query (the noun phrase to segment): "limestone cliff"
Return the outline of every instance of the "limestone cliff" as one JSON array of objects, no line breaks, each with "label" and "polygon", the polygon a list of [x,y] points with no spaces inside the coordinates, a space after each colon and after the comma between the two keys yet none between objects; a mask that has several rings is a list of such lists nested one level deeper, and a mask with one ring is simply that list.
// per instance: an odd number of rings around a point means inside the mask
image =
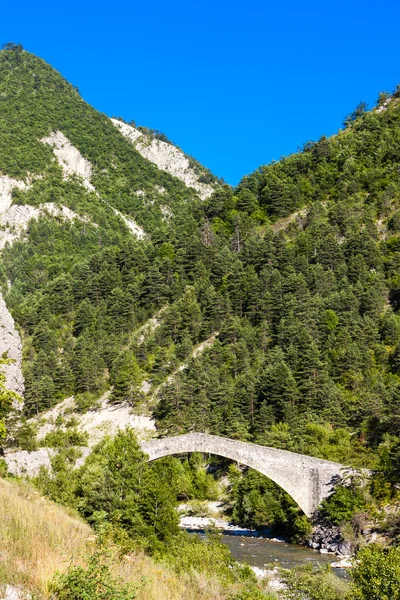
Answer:
[{"label": "limestone cliff", "polygon": [[139,129],[115,119],[110,119],[113,123],[129,141],[133,144],[140,154],[161,169],[180,179],[189,187],[194,188],[201,199],[205,199],[211,195],[214,189],[211,185],[201,182],[199,175],[191,165],[189,159],[180,149],[173,145],[164,141],[144,135]]},{"label": "limestone cliff", "polygon": [[8,388],[22,396],[24,392],[24,380],[21,369],[22,361],[22,343],[21,338],[15,326],[14,320],[7,307],[2,295],[0,293],[0,354],[14,360],[4,367],[4,371],[6,376],[6,384]]}]

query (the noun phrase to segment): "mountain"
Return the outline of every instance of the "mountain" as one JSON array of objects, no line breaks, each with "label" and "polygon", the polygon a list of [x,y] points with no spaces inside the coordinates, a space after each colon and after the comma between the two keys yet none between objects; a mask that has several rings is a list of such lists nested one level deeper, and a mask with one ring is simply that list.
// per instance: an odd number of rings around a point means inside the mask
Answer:
[{"label": "mountain", "polygon": [[380,96],[377,106],[368,112],[361,106],[350,115],[337,135],[304,144],[302,151],[260,168],[231,189],[168,142],[161,134],[98,113],[47,63],[13,45],[0,52],[0,115],[1,285],[7,309],[11,312],[22,340],[22,368],[24,379],[24,416],[33,417],[71,397],[76,418],[99,401],[105,410],[113,402],[120,411],[131,405],[136,415],[155,416],[159,433],[195,430],[226,435],[354,464],[375,465],[389,436],[395,446],[400,435],[400,320],[398,312],[400,301],[400,91]]},{"label": "mountain", "polygon": [[[3,281],[13,285],[7,301],[23,311],[34,301],[34,329],[41,326],[55,334],[51,343],[37,348],[29,330],[22,326],[28,358],[25,372],[26,409],[31,412],[48,406],[73,391],[74,369],[70,362],[75,344],[71,318],[71,270],[83,269],[82,276],[86,281],[85,269],[93,274],[93,266],[80,261],[96,255],[100,270],[95,279],[109,278],[106,294],[113,293],[117,315],[104,305],[95,309],[105,328],[99,323],[95,329],[108,339],[103,344],[118,350],[127,340],[112,342],[109,336],[124,336],[152,312],[143,296],[142,307],[134,307],[134,297],[142,295],[142,280],[147,269],[166,290],[163,279],[172,275],[160,273],[155,260],[158,251],[150,239],[169,239],[190,214],[198,200],[210,194],[219,182],[204,168],[150,130],[141,131],[118,120],[112,120],[94,110],[81,99],[78,92],[45,62],[14,45],[0,54],[1,101],[0,136],[0,203],[2,230],[0,234],[0,247],[15,254],[8,264],[15,274],[3,272]],[[43,296],[48,285],[58,286],[65,312],[57,324],[48,322]],[[121,273],[112,281],[114,275],[100,257],[105,252],[114,259],[114,268],[118,270],[115,253],[128,252],[138,265],[127,265],[126,281],[122,282]],[[106,363],[97,355],[97,383],[86,381],[81,391],[99,391],[103,385]],[[36,367],[40,352],[45,353],[47,366]],[[91,302],[82,289],[83,310],[88,306],[91,312]],[[27,249],[34,236],[41,247]],[[17,338],[9,355],[16,358]],[[43,277],[41,283],[33,281],[41,270]],[[24,263],[25,278],[16,265]],[[169,247],[164,247],[164,264],[168,257]],[[21,393],[21,383],[10,385]],[[136,249],[135,242],[141,239],[145,242]],[[54,378],[53,366],[60,373]],[[124,303],[125,316],[119,314]],[[41,396],[40,407],[34,399]],[[15,242],[12,250],[6,242]],[[49,228],[44,237],[42,227]],[[69,350],[63,352],[66,340]],[[168,224],[174,218],[174,226]]]}]

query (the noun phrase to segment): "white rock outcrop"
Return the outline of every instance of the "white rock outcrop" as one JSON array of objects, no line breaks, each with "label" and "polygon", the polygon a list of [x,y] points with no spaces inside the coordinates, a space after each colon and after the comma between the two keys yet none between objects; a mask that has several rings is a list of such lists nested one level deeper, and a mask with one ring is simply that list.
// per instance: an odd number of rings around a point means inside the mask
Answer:
[{"label": "white rock outcrop", "polygon": [[111,119],[112,122],[120,131],[135,147],[142,156],[154,164],[160,169],[165,171],[183,181],[187,186],[195,189],[201,199],[205,199],[211,195],[215,188],[210,185],[199,182],[199,177],[195,170],[190,166],[189,160],[185,154],[179,149],[171,144],[154,138],[150,138],[134,127],[116,119]]},{"label": "white rock outcrop", "polygon": [[118,215],[124,222],[133,235],[139,239],[143,239],[147,236],[146,235],[145,231],[135,222],[131,219],[122,214],[121,212],[114,208],[109,205],[112,210],[113,210],[114,214]]},{"label": "white rock outcrop", "polygon": [[[91,182],[91,178],[93,170],[91,163],[82,156],[80,152],[61,131],[56,131],[51,133],[48,137],[42,138],[40,141],[51,146],[58,162],[62,169],[65,179],[75,175],[80,179],[82,183],[89,191],[93,191],[99,196],[95,188]],[[117,215],[122,219],[133,235],[139,239],[145,238],[145,232],[139,225],[103,200],[104,203]]]},{"label": "white rock outcrop", "polygon": [[27,451],[20,451],[7,453],[4,458],[9,472],[16,476],[21,476],[26,475],[30,477],[34,477],[38,475],[41,466],[51,470],[51,459],[55,451],[51,448],[40,448],[39,450],[31,452]]},{"label": "white rock outcrop", "polygon": [[66,220],[71,220],[78,219],[82,221],[90,222],[90,220],[79,216],[67,207],[53,203],[44,203],[38,206],[24,205],[12,205],[12,189],[17,188],[23,190],[29,189],[31,183],[13,179],[7,176],[0,176],[0,227],[0,250],[3,249],[7,242],[11,243],[20,237],[20,236],[26,229],[31,219],[38,219],[40,216],[49,215],[62,218]]},{"label": "white rock outcrop", "polygon": [[375,112],[379,113],[383,112],[387,110],[388,106],[392,99],[393,98],[389,97],[379,106],[375,109]]},{"label": "white rock outcrop", "polygon": [[155,422],[152,418],[145,416],[132,414],[130,406],[124,405],[120,405],[114,406],[107,403],[107,398],[101,404],[100,410],[89,411],[80,417],[78,428],[79,430],[87,432],[89,436],[89,445],[92,446],[99,442],[105,435],[114,436],[118,431],[128,427],[134,429],[139,439],[146,439],[152,436],[155,432]]},{"label": "white rock outcrop", "polygon": [[17,188],[23,190],[28,189],[28,184],[23,181],[16,180],[10,177],[5,175],[6,176],[0,176],[0,213],[2,213],[10,207],[12,203],[12,189]]},{"label": "white rock outcrop", "polygon": [[119,429],[124,429],[129,427],[135,430],[139,439],[146,439],[151,436],[155,431],[155,424],[154,420],[146,416],[132,414],[131,409],[128,405],[114,405],[107,403],[111,392],[106,392],[101,398],[97,407],[90,410],[83,414],[74,412],[75,402],[73,397],[68,398],[40,416],[40,421],[43,422],[38,432],[37,437],[39,442],[43,440],[47,434],[54,430],[57,417],[67,416],[76,420],[78,430],[89,434],[89,448],[97,443],[106,435],[114,436]]},{"label": "white rock outcrop", "polygon": [[0,591],[0,600],[31,600],[32,597],[30,593],[27,592],[18,587],[12,585],[6,584],[5,586],[1,586]]},{"label": "white rock outcrop", "polygon": [[[74,412],[75,402],[73,397],[66,399],[41,415],[39,420],[41,424],[37,436],[39,443],[44,440],[47,434],[57,429],[56,422],[58,416],[76,420],[78,431],[89,433],[88,446],[79,448],[81,455],[75,463],[76,468],[80,467],[95,445],[105,436],[114,436],[119,430],[123,430],[129,427],[135,430],[138,440],[142,442],[151,439],[155,432],[155,421],[149,417],[142,415],[135,415],[131,413],[131,408],[126,405],[108,405],[109,391],[101,398],[97,407],[83,414]],[[25,451],[7,452],[4,458],[8,469],[13,475],[34,477],[38,475],[41,466],[51,470],[51,459],[57,451],[52,448],[43,447],[31,452]],[[30,421],[35,424],[39,421],[36,417]]]},{"label": "white rock outcrop", "polygon": [[90,181],[92,173],[92,166],[90,162],[83,157],[77,148],[73,146],[67,137],[60,131],[56,131],[51,133],[48,137],[42,138],[40,141],[51,146],[56,157],[63,171],[65,179],[73,175],[75,175],[81,179],[84,186],[90,191],[94,191],[94,188]]},{"label": "white rock outcrop", "polygon": [[[13,205],[4,212],[0,214],[0,224],[6,227],[0,231],[0,250],[4,248],[7,242],[11,243],[20,237],[22,233],[26,230],[31,219],[37,219],[42,216],[48,215],[61,218],[71,221],[75,219],[82,221],[90,222],[89,219],[85,219],[75,213],[67,207],[63,206],[59,206],[54,203],[44,203],[37,207],[29,205]],[[98,227],[94,223],[93,226]]]},{"label": "white rock outcrop", "polygon": [[24,392],[24,380],[21,369],[22,361],[22,342],[19,334],[15,327],[14,320],[7,307],[3,297],[0,293],[0,356],[4,354],[5,356],[13,361],[6,365],[2,368],[6,378],[6,387],[22,396]]},{"label": "white rock outcrop", "polygon": [[[34,477],[38,476],[41,468],[42,467],[50,471],[52,467],[51,462],[52,458],[56,455],[57,451],[55,449],[43,447],[33,451],[25,451],[7,452],[4,457],[9,472],[16,476],[23,476]],[[82,466],[86,458],[90,453],[91,449],[88,447],[79,447],[80,455],[75,462],[75,468]]]}]

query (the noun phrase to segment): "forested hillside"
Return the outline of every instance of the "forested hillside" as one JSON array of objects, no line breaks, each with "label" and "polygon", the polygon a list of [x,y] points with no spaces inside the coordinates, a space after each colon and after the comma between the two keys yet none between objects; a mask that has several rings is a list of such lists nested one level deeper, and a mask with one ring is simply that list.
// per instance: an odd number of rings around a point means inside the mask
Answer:
[{"label": "forested hillside", "polygon": [[[367,460],[367,454],[384,440],[386,434],[399,436],[399,294],[400,108],[397,89],[389,100],[382,94],[377,108],[367,113],[359,109],[347,118],[345,127],[338,135],[305,144],[303,149],[244,178],[235,191],[226,187],[216,192],[204,205],[194,288],[202,316],[198,325],[202,336],[219,329],[218,341],[167,387],[162,388],[156,412],[161,430],[177,431],[194,427],[315,454],[337,460]],[[169,325],[157,331],[156,344],[169,339],[183,343]],[[179,322],[179,309],[171,322]]]},{"label": "forested hillside", "polygon": [[[49,213],[29,223],[26,233],[2,251],[2,281],[6,302],[24,336],[25,414],[31,416],[73,394],[87,406],[113,385],[112,402],[129,402],[137,412],[153,410],[160,433],[193,430],[212,432],[356,464],[375,465],[383,448],[395,448],[400,434],[400,319],[397,313],[400,303],[400,91],[380,96],[377,107],[367,113],[362,106],[349,116],[338,135],[306,143],[300,152],[263,167],[243,179],[236,189],[214,182],[215,192],[203,201],[194,190],[146,160],[108,118],[87,105],[73,87],[43,61],[13,45],[0,53],[0,173],[26,183],[25,189],[13,187],[13,205],[39,206],[50,202],[70,208],[78,218],[64,220]],[[46,139],[60,131],[90,166],[90,181],[66,173]],[[144,231],[143,236],[135,237],[126,222],[131,218]],[[153,327],[140,328],[153,317]]]}]

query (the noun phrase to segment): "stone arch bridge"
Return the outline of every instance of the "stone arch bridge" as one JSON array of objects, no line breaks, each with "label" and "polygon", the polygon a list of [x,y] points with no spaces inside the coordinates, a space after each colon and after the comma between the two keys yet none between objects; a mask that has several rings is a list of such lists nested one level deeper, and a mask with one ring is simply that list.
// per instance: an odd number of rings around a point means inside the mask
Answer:
[{"label": "stone arch bridge", "polygon": [[142,449],[148,456],[150,461],[170,455],[198,452],[208,453],[228,458],[252,468],[258,471],[269,478],[285,490],[297,503],[307,516],[311,517],[317,509],[321,501],[332,493],[334,486],[339,480],[345,467],[340,464],[304,455],[213,435],[198,433],[190,433],[176,436],[157,439],[142,444]]}]

